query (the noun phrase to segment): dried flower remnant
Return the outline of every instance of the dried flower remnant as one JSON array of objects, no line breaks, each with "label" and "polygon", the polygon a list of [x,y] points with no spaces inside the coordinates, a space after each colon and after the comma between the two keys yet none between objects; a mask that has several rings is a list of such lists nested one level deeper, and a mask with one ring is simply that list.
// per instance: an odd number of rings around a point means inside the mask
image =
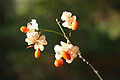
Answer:
[{"label": "dried flower remnant", "polygon": [[25,40],[25,42],[27,42],[29,46],[26,48],[30,48],[34,47],[35,51],[34,56],[36,57],[34,58],[39,58],[41,53],[41,51],[45,50],[44,49],[44,45],[47,45],[47,41],[44,39],[46,39],[45,35],[40,36],[40,32],[38,32],[39,28],[38,30],[38,22],[37,24],[35,19],[31,19],[33,20],[31,22],[27,24],[27,27],[23,26],[20,28],[21,32],[25,32],[27,37]]},{"label": "dried flower remnant", "polygon": [[34,48],[34,49],[38,50],[36,49],[40,49],[40,51],[43,51],[44,49],[44,45],[47,45],[48,44],[46,40],[44,39],[46,39],[45,35],[40,36],[38,39],[37,39],[35,43]]},{"label": "dried flower remnant", "polygon": [[[44,49],[44,45],[47,45],[47,41],[44,39],[46,39],[45,35],[43,35],[39,37],[39,34],[36,32],[34,32],[33,35],[25,39],[25,40],[28,44],[29,45],[34,44],[34,49],[36,50],[35,53],[35,58],[39,58],[38,56],[40,56],[41,51],[45,50]],[[35,33],[35,34],[34,35],[34,33]],[[37,54],[37,57],[36,56]]]},{"label": "dried flower remnant", "polygon": [[27,39],[26,37],[25,42],[29,43],[27,44],[29,45],[34,44],[38,38],[39,36],[38,32],[34,32],[30,34],[29,33],[29,38],[27,35]]},{"label": "dried flower remnant", "polygon": [[62,40],[61,43],[60,41],[61,46],[57,45],[55,45],[54,49],[56,53],[55,56],[56,60],[59,59],[61,59],[63,57],[66,61],[68,63],[72,63],[73,60],[77,57],[77,53],[79,53],[80,52],[78,47],[76,46],[71,45],[73,44],[63,42]]},{"label": "dried flower remnant", "polygon": [[78,28],[78,23],[76,19],[76,16],[74,14],[73,17],[71,12],[64,11],[62,14],[61,19],[61,20],[65,22],[62,23],[63,27],[66,27],[70,29],[75,30]]}]

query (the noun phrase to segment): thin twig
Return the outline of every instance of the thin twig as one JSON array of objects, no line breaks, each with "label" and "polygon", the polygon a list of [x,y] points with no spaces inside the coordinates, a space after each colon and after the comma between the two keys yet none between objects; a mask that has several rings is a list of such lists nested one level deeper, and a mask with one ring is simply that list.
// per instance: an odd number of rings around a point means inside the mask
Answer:
[{"label": "thin twig", "polygon": [[103,79],[98,72],[99,71],[95,69],[92,65],[92,64],[89,63],[86,59],[82,57],[81,53],[78,53],[80,59],[82,59],[82,61],[88,65],[89,65],[89,66],[97,76],[100,80],[104,80]]},{"label": "thin twig", "polygon": [[71,43],[69,39],[61,26],[59,21],[58,20],[57,18],[56,21],[63,34],[66,39],[68,43]]},{"label": "thin twig", "polygon": [[[104,80],[103,79],[98,72],[92,65],[93,64],[91,64],[87,61],[86,60],[86,59],[81,56],[81,53],[78,53],[80,60],[81,58],[84,63],[85,63],[90,67],[100,80]],[[66,35],[66,34],[61,26],[59,21],[56,19],[56,21],[62,32],[68,43],[71,43],[69,39]]]},{"label": "thin twig", "polygon": [[69,30],[69,37],[71,37],[72,33],[71,34],[71,30]]},{"label": "thin twig", "polygon": [[59,35],[64,36],[64,35],[58,32],[52,30],[40,29],[40,31],[49,32],[54,33]]}]

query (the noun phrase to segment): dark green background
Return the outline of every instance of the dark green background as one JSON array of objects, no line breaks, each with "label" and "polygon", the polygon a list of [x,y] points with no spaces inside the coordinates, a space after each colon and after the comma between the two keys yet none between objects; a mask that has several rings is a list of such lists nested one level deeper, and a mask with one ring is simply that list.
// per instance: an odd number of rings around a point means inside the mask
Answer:
[{"label": "dark green background", "polygon": [[79,23],[79,27],[76,31],[72,32],[72,35],[71,40],[73,44],[79,46],[83,56],[93,64],[102,76],[104,80],[118,80],[120,79],[119,74],[120,76],[120,1],[118,0],[0,0],[0,80],[99,80],[92,70],[78,58],[75,59],[72,64],[68,64],[66,63],[62,66],[64,67],[58,68],[54,67],[53,63],[55,59],[54,56],[55,53],[53,49],[54,45],[58,44],[61,40],[65,41],[66,40],[62,37],[56,34],[48,33],[42,33],[47,36],[48,46],[45,46],[45,49],[43,53],[42,51],[41,58],[39,59],[35,59],[34,56],[34,49],[26,49],[27,45],[24,40],[26,38],[25,34],[20,32],[19,28],[24,25],[31,21],[32,18],[35,18],[39,24],[39,28],[55,30],[60,32],[60,31],[55,21],[56,17],[60,20],[61,13],[66,10],[71,12],[77,16],[77,19]]}]

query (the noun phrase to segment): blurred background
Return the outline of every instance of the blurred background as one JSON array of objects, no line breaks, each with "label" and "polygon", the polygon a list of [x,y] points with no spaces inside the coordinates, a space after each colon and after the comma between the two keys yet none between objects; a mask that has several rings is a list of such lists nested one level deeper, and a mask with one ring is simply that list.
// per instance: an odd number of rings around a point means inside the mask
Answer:
[{"label": "blurred background", "polygon": [[72,32],[72,36],[71,39],[73,44],[79,46],[83,56],[89,61],[91,62],[96,69],[98,69],[104,80],[119,80],[120,78],[120,23],[120,0],[65,0],[0,0],[0,80],[99,80],[92,70],[78,58],[75,59],[72,64],[63,63],[65,64],[60,68],[56,68],[53,63],[55,59],[54,56],[55,53],[53,49],[54,45],[59,44],[60,40],[66,41],[63,37],[56,34],[46,32],[42,34],[45,34],[47,37],[47,41],[49,42],[49,46],[45,46],[45,48],[44,52],[42,52],[40,59],[35,59],[34,56],[34,49],[26,49],[27,45],[24,40],[26,37],[25,33],[20,32],[19,28],[24,25],[25,25],[32,20],[31,19],[35,18],[39,24],[39,28],[48,29],[54,30],[60,32],[59,28],[55,21],[57,17],[60,21],[60,17],[63,11],[69,11],[76,15],[79,23],[79,27],[76,31]]}]

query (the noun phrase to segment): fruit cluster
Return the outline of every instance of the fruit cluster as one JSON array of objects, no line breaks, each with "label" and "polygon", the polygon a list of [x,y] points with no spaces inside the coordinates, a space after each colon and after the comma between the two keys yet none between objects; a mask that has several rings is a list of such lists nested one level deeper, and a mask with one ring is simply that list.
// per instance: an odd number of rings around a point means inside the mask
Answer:
[{"label": "fruit cluster", "polygon": [[[45,35],[41,35],[40,37],[40,35],[42,31],[39,31],[38,24],[35,19],[31,19],[33,20],[26,25],[28,26],[23,26],[20,28],[21,32],[22,32],[26,33],[27,39],[26,37],[25,42],[27,42],[29,46],[26,48],[30,48],[34,47],[35,51],[34,56],[36,57],[34,58],[39,58],[41,53],[41,51],[45,50],[44,49],[44,45],[46,45],[49,43],[46,40],[46,39]],[[61,46],[57,45],[55,45],[54,49],[56,53],[55,56],[56,59],[54,63],[56,67],[58,67],[62,66],[63,62],[62,58],[64,58],[65,59],[67,63],[71,63],[74,59],[75,58],[77,57],[77,53],[81,52],[79,51],[79,47],[75,46],[72,45],[68,37],[67,35],[66,37],[66,35],[60,24],[58,22],[58,24],[60,27],[63,33],[63,38],[64,36],[67,40],[67,43],[66,43],[62,41],[60,42]],[[78,27],[78,23],[76,19],[76,17],[74,14],[73,17],[71,12],[69,12],[66,11],[62,13],[61,20],[63,21],[62,26],[67,28],[69,29],[76,30]],[[49,32],[51,30],[44,30]],[[54,32],[56,31],[52,31],[50,32]]]}]

